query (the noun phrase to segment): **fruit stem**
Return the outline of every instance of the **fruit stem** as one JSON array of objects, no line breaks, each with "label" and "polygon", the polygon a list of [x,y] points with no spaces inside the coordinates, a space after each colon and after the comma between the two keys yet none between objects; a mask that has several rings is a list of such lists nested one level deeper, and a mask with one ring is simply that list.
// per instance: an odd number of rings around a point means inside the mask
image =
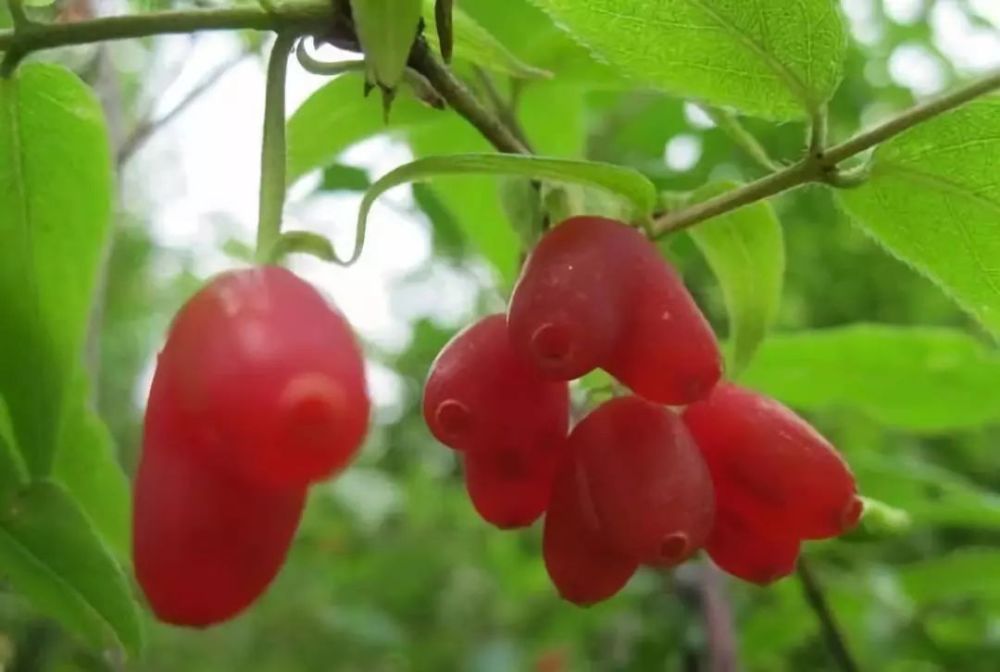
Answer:
[{"label": "fruit stem", "polygon": [[269,262],[281,236],[282,215],[286,193],[286,145],[285,130],[287,62],[297,37],[290,33],[279,33],[271,52],[268,65],[266,91],[261,166],[259,213],[257,236],[256,258],[259,263]]},{"label": "fruit stem", "polygon": [[800,557],[797,564],[797,573],[806,601],[818,619],[828,648],[839,668],[845,672],[859,672],[859,667],[849,649],[845,638],[827,601],[821,585],[804,557]]},{"label": "fruit stem", "polygon": [[726,110],[705,105],[700,105],[702,110],[716,125],[722,131],[758,165],[770,173],[781,170],[781,165],[772,159],[768,152],[756,137],[743,126],[736,114]]}]

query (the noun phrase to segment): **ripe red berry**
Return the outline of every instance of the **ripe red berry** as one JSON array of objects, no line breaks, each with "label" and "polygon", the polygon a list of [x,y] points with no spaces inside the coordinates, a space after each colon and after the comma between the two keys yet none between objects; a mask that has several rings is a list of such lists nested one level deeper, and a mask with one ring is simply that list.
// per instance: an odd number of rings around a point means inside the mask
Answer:
[{"label": "ripe red berry", "polygon": [[485,318],[457,335],[441,352],[433,364],[424,390],[423,411],[427,425],[438,440],[454,449],[465,452],[467,487],[477,510],[488,521],[502,528],[527,526],[541,515],[547,503],[556,464],[564,448],[567,434],[569,400],[567,384],[544,379],[535,368],[511,349],[504,315],[494,315]]},{"label": "ripe red berry", "polygon": [[677,565],[687,559],[703,545],[712,527],[715,501],[710,475],[697,448],[680,418],[673,411],[633,396],[610,400],[589,414],[570,434],[569,451],[579,463],[579,474],[590,497],[600,528],[613,548],[643,563],[666,567]]},{"label": "ripe red berry", "polygon": [[157,367],[169,371],[176,387],[178,417],[198,438],[189,445],[228,469],[238,469],[248,479],[281,487],[300,487],[321,479],[344,467],[353,457],[367,432],[369,408],[362,355],[347,321],[311,286],[283,268],[267,267],[228,272],[215,278],[187,302],[175,318]]},{"label": "ripe red berry", "polygon": [[549,502],[557,456],[555,451],[549,451],[544,455],[532,455],[511,451],[486,449],[467,453],[463,456],[466,487],[471,501],[480,517],[501,529],[512,529],[529,526],[544,512]]},{"label": "ripe red berry", "polygon": [[820,539],[836,536],[854,527],[863,509],[850,469],[831,444],[804,420],[776,401],[730,383],[719,384],[708,398],[687,408],[683,418],[700,448],[711,473],[721,507],[731,510],[780,536],[790,535],[800,539]]},{"label": "ripe red berry", "polygon": [[508,321],[513,347],[523,356],[534,363],[545,375],[558,380],[573,380],[602,365],[616,346],[627,321],[624,311],[628,284],[623,281],[637,252],[647,244],[637,232],[612,221],[596,218],[575,218],[567,221],[548,232],[529,256],[513,293],[508,310]]},{"label": "ripe red berry", "polygon": [[574,379],[600,366],[640,395],[658,403],[683,405],[704,397],[721,376],[721,358],[714,334],[673,268],[666,262],[657,248],[636,230],[618,221],[594,217],[579,217],[568,220],[547,233],[530,256],[511,299],[508,315],[512,344],[517,351],[534,362],[549,377],[562,380]]},{"label": "ripe red berry", "polygon": [[199,438],[179,415],[177,401],[171,394],[164,371],[156,373],[146,416],[143,449],[134,487],[133,556],[136,575],[154,613],[164,622],[186,626],[203,627],[232,618],[258,598],[280,570],[297,527],[304,503],[304,489],[271,490],[249,482],[242,475],[198,458],[192,449]]},{"label": "ripe red berry", "polygon": [[737,511],[718,508],[716,521],[705,548],[712,560],[722,569],[732,575],[749,582],[764,586],[789,575],[795,570],[800,544],[795,536],[787,533],[783,534],[767,526],[755,524],[753,520],[742,517]]},{"label": "ripe red berry", "polygon": [[615,550],[609,545],[599,526],[580,466],[576,461],[570,458],[562,464],[557,474],[544,524],[543,552],[546,569],[553,583],[563,598],[580,606],[587,606],[610,598],[623,588],[638,568],[638,561]]}]

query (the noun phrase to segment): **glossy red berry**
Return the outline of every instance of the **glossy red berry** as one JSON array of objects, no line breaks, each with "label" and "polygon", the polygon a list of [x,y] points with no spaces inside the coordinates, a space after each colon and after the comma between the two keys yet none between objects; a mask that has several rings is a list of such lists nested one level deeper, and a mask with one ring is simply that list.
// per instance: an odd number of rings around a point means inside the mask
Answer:
[{"label": "glossy red berry", "polygon": [[233,618],[259,597],[279,571],[296,530],[304,503],[304,489],[269,490],[246,480],[242,475],[196,457],[197,433],[179,416],[177,400],[171,395],[166,375],[161,369],[155,376],[146,416],[143,449],[134,487],[133,558],[137,579],[154,613],[164,622],[186,626],[203,627]]},{"label": "glossy red berry", "polygon": [[464,472],[467,491],[475,509],[482,518],[500,529],[514,529],[531,525],[545,510],[549,502],[557,457],[554,451],[549,451],[544,455],[533,455],[517,451],[487,450],[463,454]]},{"label": "glossy red berry", "polygon": [[608,599],[620,591],[628,582],[639,566],[638,561],[613,549],[601,531],[580,466],[574,459],[567,459],[558,471],[544,525],[543,542],[543,553],[546,569],[559,594],[566,600],[581,606],[587,606]]},{"label": "glossy red berry", "polygon": [[703,398],[722,375],[721,359],[715,336],[674,269],[665,261],[657,248],[636,230],[618,221],[594,217],[579,217],[568,220],[547,233],[530,256],[510,301],[508,319],[513,347],[548,376],[562,381],[576,378],[600,366],[641,396],[663,404],[681,405]]},{"label": "glossy red berry", "polygon": [[283,268],[265,267],[228,272],[215,278],[185,304],[173,322],[157,367],[170,372],[175,388],[179,419],[196,439],[189,446],[228,469],[236,469],[252,481],[283,487],[299,487],[324,478],[344,467],[356,453],[367,431],[369,410],[362,355],[348,322],[311,286]]},{"label": "glossy red berry", "polygon": [[769,529],[777,536],[793,536],[800,539],[820,539],[836,536],[852,528],[860,518],[862,507],[851,470],[831,444],[804,420],[776,401],[730,383],[719,384],[707,399],[689,406],[684,413],[684,420],[694,437],[708,465],[720,501],[724,507]]},{"label": "glossy red berry", "polygon": [[788,533],[783,534],[768,526],[758,524],[752,519],[745,518],[736,511],[720,508],[717,512],[716,522],[705,548],[712,560],[722,569],[732,575],[749,582],[764,586],[794,573],[800,547],[799,539]]},{"label": "glossy red berry", "polygon": [[502,528],[526,526],[539,517],[547,504],[556,464],[565,446],[569,406],[568,387],[565,383],[548,380],[511,349],[504,315],[494,315],[485,318],[457,335],[441,352],[433,364],[424,390],[423,411],[427,425],[438,440],[456,450],[464,451],[467,487],[478,512],[488,521]]},{"label": "glossy red berry", "polygon": [[529,256],[513,293],[508,310],[508,323],[514,348],[546,375],[556,380],[573,380],[602,365],[616,346],[627,321],[624,309],[627,297],[627,284],[623,280],[637,252],[646,244],[638,233],[622,225],[600,218],[579,218],[569,220],[548,232]]},{"label": "glossy red berry", "polygon": [[646,564],[668,567],[682,563],[701,547],[707,538],[713,523],[715,500],[710,476],[698,450],[679,416],[670,410],[637,397],[629,396],[608,401],[593,411],[576,426],[570,436],[569,450],[578,462],[580,476],[593,504],[594,512],[602,532],[615,549]]}]

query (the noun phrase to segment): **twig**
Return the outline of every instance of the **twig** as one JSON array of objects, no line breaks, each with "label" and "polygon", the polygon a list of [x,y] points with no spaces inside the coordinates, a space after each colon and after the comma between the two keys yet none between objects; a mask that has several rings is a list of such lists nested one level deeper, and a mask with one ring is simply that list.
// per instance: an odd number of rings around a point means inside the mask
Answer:
[{"label": "twig", "polygon": [[664,214],[654,222],[653,234],[657,237],[685,229],[722,214],[738,209],[803,185],[818,179],[821,170],[817,162],[807,157],[799,163],[711,199],[680,210]]},{"label": "twig", "polygon": [[119,167],[125,164],[153,135],[171,122],[208,91],[223,77],[246,58],[248,54],[244,52],[217,67],[187,93],[181,101],[157,119],[144,119],[138,123],[122,144],[117,156],[117,163]]},{"label": "twig", "polygon": [[6,51],[3,67],[5,73],[11,72],[20,60],[34,51],[58,47],[168,34],[184,34],[200,31],[248,29],[266,31],[279,31],[286,30],[303,34],[322,31],[334,19],[334,9],[326,3],[285,3],[268,12],[258,7],[236,7],[217,9],[154,12],[101,18],[81,22],[44,24],[34,23],[0,31],[0,51]]},{"label": "twig", "polygon": [[849,649],[845,638],[827,601],[820,584],[810,568],[805,558],[800,557],[798,562],[797,573],[804,596],[820,623],[824,638],[831,654],[840,669],[844,672],[859,672],[859,668]]},{"label": "twig", "polygon": [[[654,224],[653,232],[658,237],[693,226],[708,219],[746,206],[812,182],[824,182],[837,186],[840,182],[837,168],[839,164],[872,148],[932,118],[955,109],[973,100],[1000,88],[1000,70],[933,100],[915,107],[879,126],[856,136],[817,155],[810,154],[796,164],[756,181],[707,201],[659,217]],[[846,186],[856,186],[855,182],[849,180]]]},{"label": "twig", "polygon": [[504,123],[481,104],[467,87],[452,74],[450,70],[436,60],[426,42],[421,39],[415,45],[410,57],[410,65],[427,79],[453,109],[468,121],[501,153],[526,154],[531,153]]}]

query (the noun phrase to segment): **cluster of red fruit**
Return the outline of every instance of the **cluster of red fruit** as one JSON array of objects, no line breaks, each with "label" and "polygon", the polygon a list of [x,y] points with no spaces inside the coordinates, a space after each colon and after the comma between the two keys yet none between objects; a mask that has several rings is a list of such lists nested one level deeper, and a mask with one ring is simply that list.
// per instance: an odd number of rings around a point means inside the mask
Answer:
[{"label": "cluster of red fruit", "polygon": [[143,448],[134,488],[133,553],[136,576],[155,614],[164,622],[202,627],[229,619],[250,605],[265,589],[280,569],[299,523],[308,486],[343,468],[356,453],[367,430],[369,410],[362,355],[349,325],[314,288],[283,268],[265,267],[229,272],[214,279],[187,303],[175,318],[158,361],[146,414]]},{"label": "cluster of red fruit", "polygon": [[[714,334],[678,276],[654,246],[636,230],[613,220],[582,216],[549,231],[529,257],[505,315],[489,316],[456,336],[437,357],[425,387],[423,413],[435,438],[463,454],[467,491],[478,513],[502,530],[530,525],[545,512],[543,551],[548,573],[563,598],[579,604],[592,604],[617,594],[641,565],[668,568],[685,561],[702,547],[724,571],[762,585],[792,573],[802,540],[831,538],[855,526],[862,511],[853,476],[834,448],[807,423],[779,403],[721,379],[721,358]],[[598,406],[569,431],[569,382],[601,367],[634,393]]]}]

